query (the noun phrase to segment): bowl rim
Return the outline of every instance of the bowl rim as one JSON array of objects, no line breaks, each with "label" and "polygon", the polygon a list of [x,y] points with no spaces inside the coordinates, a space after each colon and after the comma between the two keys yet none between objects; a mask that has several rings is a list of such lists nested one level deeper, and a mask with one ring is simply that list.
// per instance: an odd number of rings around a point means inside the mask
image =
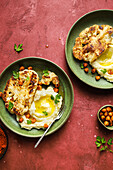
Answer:
[{"label": "bowl rim", "polygon": [[0,129],[2,129],[6,137],[7,144],[6,148],[4,152],[0,158],[0,160],[3,158],[7,151],[8,147],[8,136],[5,129],[4,129],[2,125],[0,125]]}]

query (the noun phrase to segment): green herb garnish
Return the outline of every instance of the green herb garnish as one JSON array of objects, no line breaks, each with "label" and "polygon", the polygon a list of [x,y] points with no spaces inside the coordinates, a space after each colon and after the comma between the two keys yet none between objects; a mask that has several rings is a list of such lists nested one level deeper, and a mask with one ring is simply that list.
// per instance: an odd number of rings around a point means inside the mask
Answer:
[{"label": "green herb garnish", "polygon": [[13,103],[9,102],[8,110],[10,111],[13,107],[14,106]]},{"label": "green herb garnish", "polygon": [[47,70],[43,70],[44,76],[48,76],[49,74],[48,70],[46,69]]},{"label": "green herb garnish", "polygon": [[107,71],[106,69],[100,71],[103,72],[104,75]]},{"label": "green herb garnish", "polygon": [[31,124],[32,123],[31,120],[27,120],[27,124]]},{"label": "green herb garnish", "polygon": [[[101,138],[100,136],[97,136],[96,141],[95,141],[97,148],[100,148],[101,147],[100,151],[105,151],[105,150],[108,150],[109,152],[113,152],[110,148],[111,145],[113,145],[112,140],[113,140],[113,138],[111,138],[108,140],[107,145],[105,145],[106,144],[106,142],[104,137]],[[102,146],[102,147],[101,146]]]},{"label": "green herb garnish", "polygon": [[84,67],[82,62],[80,65],[81,69],[85,68]]},{"label": "green herb garnish", "polygon": [[16,79],[20,78],[19,77],[19,72],[13,71],[13,77]]},{"label": "green herb garnish", "polygon": [[52,95],[51,94],[51,99],[54,100],[54,96]]},{"label": "green herb garnish", "polygon": [[27,81],[30,79],[29,76],[26,78],[26,82]]},{"label": "green herb garnish", "polygon": [[48,116],[48,113],[45,111],[41,112],[44,113],[45,116]]},{"label": "green herb garnish", "polygon": [[17,46],[18,45],[14,44],[14,48],[16,52],[19,52],[23,50],[22,45],[24,44],[19,44],[17,48]]},{"label": "green herb garnish", "polygon": [[57,104],[58,103],[61,96],[62,95],[57,94],[55,97],[55,104]]}]

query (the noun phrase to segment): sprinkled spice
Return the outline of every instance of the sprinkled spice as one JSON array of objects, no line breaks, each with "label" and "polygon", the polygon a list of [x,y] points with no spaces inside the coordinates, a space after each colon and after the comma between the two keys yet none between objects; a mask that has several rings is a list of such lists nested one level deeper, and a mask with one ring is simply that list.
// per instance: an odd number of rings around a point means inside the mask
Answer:
[{"label": "sprinkled spice", "polygon": [[5,134],[3,130],[0,128],[0,157],[3,155],[6,149],[7,145],[7,139]]}]

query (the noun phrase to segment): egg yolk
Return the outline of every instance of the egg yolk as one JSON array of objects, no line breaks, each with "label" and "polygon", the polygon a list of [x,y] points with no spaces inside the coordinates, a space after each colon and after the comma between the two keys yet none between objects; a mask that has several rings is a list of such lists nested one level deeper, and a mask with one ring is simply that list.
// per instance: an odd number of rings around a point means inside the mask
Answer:
[{"label": "egg yolk", "polygon": [[55,109],[55,105],[53,99],[52,101],[51,96],[44,96],[39,99],[40,100],[35,101],[35,104],[36,112],[41,114],[41,117],[47,117],[52,115]]},{"label": "egg yolk", "polygon": [[110,48],[108,49],[100,56],[98,60],[100,65],[104,66],[108,66],[112,64],[113,64],[113,60],[111,63],[110,59],[111,61],[113,54],[113,48]]}]

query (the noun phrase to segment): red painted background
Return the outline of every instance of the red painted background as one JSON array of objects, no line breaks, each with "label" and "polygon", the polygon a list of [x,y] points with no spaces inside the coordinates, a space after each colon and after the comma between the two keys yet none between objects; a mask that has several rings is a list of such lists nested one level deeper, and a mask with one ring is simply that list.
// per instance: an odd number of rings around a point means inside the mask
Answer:
[{"label": "red painted background", "polygon": [[[95,144],[96,136],[103,136],[106,140],[113,137],[113,132],[108,131],[103,127],[99,123],[96,115],[99,108],[105,104],[113,104],[113,90],[101,90],[89,87],[82,82],[72,73],[67,64],[65,54],[65,43],[68,32],[71,27],[77,19],[86,13],[98,9],[113,9],[113,0],[48,0],[0,0],[0,73],[11,63],[23,57],[32,56],[42,57],[51,60],[61,67],[67,73],[71,80],[74,88],[74,95],[75,95],[73,108],[69,118],[62,128],[53,134],[45,137],[37,149],[32,148],[37,140],[37,138],[33,139],[20,136],[14,133],[7,128],[0,122],[6,130],[9,138],[9,145],[7,153],[1,161],[0,159],[0,169],[3,170],[7,169],[10,170],[63,170],[61,169],[70,170],[109,170],[113,169],[113,154],[108,152],[100,153]],[[14,43],[18,44],[23,43],[24,50],[19,54],[14,51]],[[49,48],[46,48],[47,44]]]}]

